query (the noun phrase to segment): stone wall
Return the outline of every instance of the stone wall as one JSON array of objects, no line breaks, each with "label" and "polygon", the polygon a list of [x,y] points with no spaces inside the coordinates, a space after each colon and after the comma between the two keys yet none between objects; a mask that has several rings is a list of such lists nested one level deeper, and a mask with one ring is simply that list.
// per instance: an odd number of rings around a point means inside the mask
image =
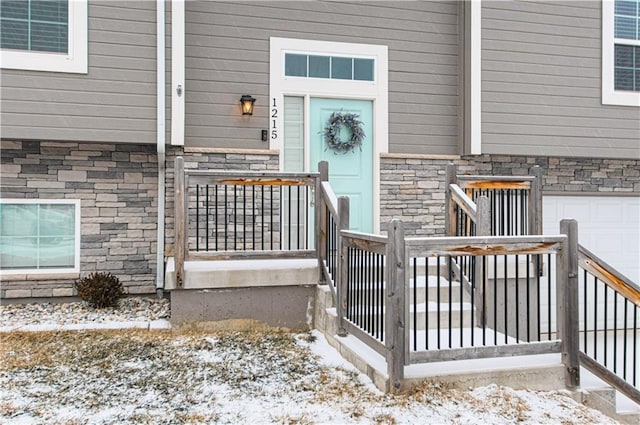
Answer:
[{"label": "stone wall", "polygon": [[407,234],[417,236],[443,235],[445,219],[444,204],[446,165],[451,162],[457,166],[458,174],[504,175],[530,175],[532,166],[538,165],[542,168],[543,182],[543,193],[598,195],[608,194],[640,196],[640,161],[587,158],[567,158],[484,155],[471,157],[430,157],[404,156],[392,154],[381,157],[381,230],[386,231],[388,223],[395,218],[403,220]]},{"label": "stone wall", "polygon": [[[2,274],[0,298],[56,297],[73,296],[73,280],[94,271],[108,271],[119,277],[130,294],[155,293],[157,234],[157,158],[155,145],[95,144],[67,142],[1,141],[0,197],[8,198],[81,199],[81,273],[73,275],[38,275]],[[545,193],[621,194],[640,196],[640,160],[585,159],[513,156],[443,157],[426,157],[385,154],[381,160],[381,230],[385,231],[388,222],[394,218],[403,219],[408,235],[423,236],[444,234],[444,206],[446,165],[449,161],[457,164],[459,174],[512,175],[529,175],[533,166],[540,165],[543,172],[543,189]],[[173,186],[174,162],[177,155],[184,156],[186,169],[277,171],[279,166],[278,152],[266,150],[248,150],[184,149],[180,147],[167,147],[165,204],[166,218],[165,253],[171,254],[173,246],[174,203]]]},{"label": "stone wall", "polygon": [[19,274],[3,275],[0,296],[6,298],[73,296],[73,280],[95,271],[110,272],[118,277],[130,294],[151,293],[155,291],[155,262],[157,227],[157,158],[154,145],[94,144],[67,142],[3,141],[0,150],[2,165],[0,172],[0,196],[4,198],[81,199],[81,226],[80,275],[38,274],[27,276]]}]

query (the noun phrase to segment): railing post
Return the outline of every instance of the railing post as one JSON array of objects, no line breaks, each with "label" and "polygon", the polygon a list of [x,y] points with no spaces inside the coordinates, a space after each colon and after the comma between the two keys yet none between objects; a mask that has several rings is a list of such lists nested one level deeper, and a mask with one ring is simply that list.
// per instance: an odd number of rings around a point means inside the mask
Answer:
[{"label": "railing post", "polygon": [[402,221],[395,219],[390,222],[388,233],[388,241],[386,250],[387,266],[387,278],[386,285],[387,293],[385,301],[386,320],[385,325],[385,340],[387,369],[390,385],[390,391],[394,392],[402,389],[404,378],[404,368],[406,359],[405,328],[406,323],[405,282],[406,254],[404,232]]},{"label": "railing post", "polygon": [[542,235],[542,170],[540,166],[537,165],[532,168],[532,173],[535,178],[532,183],[529,202],[529,228],[528,230],[530,235]]},{"label": "railing post", "polygon": [[[323,262],[326,250],[327,238],[327,209],[324,200],[322,185],[322,182],[328,181],[328,162],[324,161],[318,162],[319,179],[316,179],[315,194],[315,234],[315,246],[319,263],[319,269],[322,270]],[[324,273],[320,272],[320,280],[324,282]]]},{"label": "railing post", "polygon": [[[532,183],[529,194],[528,205],[528,228],[527,230],[529,235],[542,235],[543,231],[542,226],[542,170],[540,166],[537,165],[532,168],[532,173],[535,178]],[[538,255],[536,258],[536,263],[538,266],[537,272],[540,277],[544,274],[544,264],[542,260],[542,256]]]},{"label": "railing post", "polygon": [[324,196],[322,192],[322,182],[329,180],[329,164],[325,161],[320,161],[318,164],[318,171],[321,175],[316,180],[315,189],[315,195],[313,201],[315,206],[314,211],[315,228],[313,229],[314,240],[313,240],[318,258],[318,269],[319,271],[318,282],[324,282],[324,274],[322,271],[322,264],[327,243],[327,208],[324,202]]},{"label": "railing post", "polygon": [[338,232],[337,251],[339,258],[337,268],[338,280],[336,286],[337,309],[338,323],[338,336],[347,336],[345,325],[344,327],[345,313],[347,306],[347,277],[348,265],[347,267],[348,256],[346,244],[343,243],[343,238],[340,232],[349,229],[349,218],[350,214],[349,207],[349,198],[345,196],[338,197]]},{"label": "railing post", "polygon": [[451,194],[450,185],[457,183],[457,175],[456,177],[457,170],[455,164],[452,163],[448,163],[446,168],[445,189],[445,226],[446,236],[455,236],[456,220],[454,204],[451,200]]},{"label": "railing post", "polygon": [[557,305],[558,329],[562,343],[562,360],[565,367],[565,385],[570,389],[578,387],[580,383],[579,338],[579,305],[578,282],[578,229],[576,221],[564,219],[560,224],[560,232],[567,236],[568,240],[557,261],[557,277],[556,281],[557,289]]},{"label": "railing post", "polygon": [[[476,312],[477,325],[481,326],[485,326],[486,322],[485,301],[484,289],[482,284],[485,272],[484,266],[484,262],[481,257],[474,257],[475,265],[474,275],[475,279],[473,283],[475,299],[474,300]],[[491,231],[490,224],[491,219],[490,202],[488,196],[480,196],[477,200],[477,211],[476,236],[490,236]]]},{"label": "railing post", "polygon": [[184,160],[181,156],[175,158],[174,173],[174,252],[175,274],[177,287],[183,287],[185,254],[186,248],[186,198],[185,183]]}]

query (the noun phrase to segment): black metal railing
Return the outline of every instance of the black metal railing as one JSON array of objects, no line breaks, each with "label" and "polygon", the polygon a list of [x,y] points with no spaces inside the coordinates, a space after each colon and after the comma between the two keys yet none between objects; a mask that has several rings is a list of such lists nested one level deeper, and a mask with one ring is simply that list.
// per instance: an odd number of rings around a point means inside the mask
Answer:
[{"label": "black metal railing", "polygon": [[[562,337],[570,332],[558,327],[558,317],[570,310],[565,309],[567,268],[564,264],[567,256],[567,236],[513,236],[405,238],[401,221],[395,220],[390,223],[388,236],[373,235],[341,230],[341,262],[344,272],[338,283],[338,299],[344,299],[344,310],[339,316],[341,327],[387,358],[388,372],[394,387],[402,386],[404,365],[459,359],[552,353],[572,348]],[[456,277],[460,270],[457,265],[464,256],[474,267],[463,280]],[[541,257],[548,266],[545,274],[537,273]]]},{"label": "black metal railing", "polygon": [[580,361],[587,369],[640,404],[640,349],[639,345],[640,333],[640,288],[585,248],[579,245],[580,291]]},{"label": "black metal railing", "polygon": [[[409,267],[410,350],[417,352],[422,350],[516,344],[540,341],[551,341],[557,337],[554,305],[555,297],[551,283],[555,280],[555,270],[541,276],[537,272],[540,255],[535,255],[531,254],[505,255],[480,255],[411,257]],[[464,279],[458,279],[454,272],[456,264],[473,264]],[[551,265],[553,254],[545,254],[546,262]]]},{"label": "black metal railing", "polygon": [[183,157],[177,157],[175,163],[174,185],[175,205],[175,230],[174,253],[177,286],[181,288],[184,274],[184,262],[191,259],[206,260],[265,257],[270,258],[315,257],[317,253],[315,235],[319,226],[319,214],[312,206],[319,204],[320,182],[320,173],[292,173],[235,171],[185,170]]},{"label": "black metal railing", "polygon": [[465,203],[465,198],[476,203],[482,197],[486,197],[488,201],[488,208],[491,213],[485,235],[502,236],[531,235],[542,234],[542,225],[541,216],[542,210],[541,177],[540,167],[534,166],[532,170],[532,176],[484,176],[456,175],[456,167],[450,163],[447,168],[447,236],[471,236],[480,235],[473,214]]},{"label": "black metal railing", "polygon": [[341,309],[340,328],[347,332],[358,335],[365,342],[382,354],[384,350],[386,319],[385,313],[388,288],[386,284],[387,280],[386,271],[387,251],[386,238],[382,236],[370,235],[354,232],[343,232],[341,245],[343,278],[338,287],[338,298],[345,307]]},{"label": "black metal railing", "polygon": [[[189,221],[188,232],[190,249],[196,252],[209,251],[304,250],[310,248],[310,225],[313,219],[309,213],[309,206],[314,195],[313,188],[303,179],[278,179],[276,183],[271,179],[222,176],[211,173],[205,177],[213,183],[195,184],[188,188],[188,201]],[[202,180],[204,176],[191,175],[189,179]]]}]

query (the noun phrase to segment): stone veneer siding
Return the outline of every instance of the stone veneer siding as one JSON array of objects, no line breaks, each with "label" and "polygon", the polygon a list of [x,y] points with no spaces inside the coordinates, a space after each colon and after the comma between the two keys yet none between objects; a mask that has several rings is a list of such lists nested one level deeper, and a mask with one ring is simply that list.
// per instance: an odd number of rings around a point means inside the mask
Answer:
[{"label": "stone veneer siding", "polygon": [[129,294],[155,293],[155,262],[157,227],[157,158],[155,145],[109,144],[105,143],[96,144],[69,142],[9,141],[3,140],[1,144],[0,196],[4,198],[81,199],[81,228],[80,275],[38,274],[27,276],[18,274],[1,276],[0,298],[57,297],[74,296],[73,283],[77,278],[95,271],[110,272],[118,277]]},{"label": "stone veneer siding", "polygon": [[471,157],[434,157],[404,156],[397,154],[383,155],[381,162],[381,230],[386,232],[389,221],[396,218],[403,221],[406,233],[413,236],[444,235],[445,215],[444,208],[446,165],[451,161],[457,166],[458,174],[504,175],[529,175],[533,166],[538,165],[542,168],[543,182],[543,193],[598,195],[608,194],[640,196],[640,160],[539,157],[484,155]]},{"label": "stone veneer siding", "polygon": [[[81,276],[96,271],[108,271],[118,276],[130,294],[155,293],[157,216],[157,160],[155,145],[99,144],[56,142],[3,141],[1,146],[0,193],[1,198],[54,198],[81,199]],[[384,232],[388,222],[394,218],[403,219],[408,235],[427,236],[444,234],[444,185],[447,162],[454,162],[460,174],[528,175],[533,165],[541,165],[543,173],[543,189],[545,193],[626,194],[640,197],[640,160],[590,159],[484,155],[476,157],[426,157],[385,154],[381,160],[381,227]],[[171,253],[173,241],[173,168],[176,155],[185,156],[185,168],[193,169],[278,171],[278,152],[272,151],[167,148],[166,173],[166,219],[165,252]],[[3,276],[0,285],[0,298],[59,297],[74,295],[73,282],[79,275],[52,275]]]},{"label": "stone veneer siding", "polygon": [[[0,299],[61,297],[74,296],[73,281],[94,271],[110,272],[118,277],[129,294],[155,294],[157,234],[157,157],[155,145],[95,144],[68,142],[3,141],[0,150],[2,165],[0,172],[0,198],[81,199],[81,225],[80,274],[42,274],[26,276],[22,274],[5,274],[0,279]],[[177,155],[185,156],[185,168],[192,169],[278,171],[278,153],[271,151],[185,149],[167,146],[166,168],[166,228],[165,250],[170,251],[173,240],[173,184],[174,160]]]}]

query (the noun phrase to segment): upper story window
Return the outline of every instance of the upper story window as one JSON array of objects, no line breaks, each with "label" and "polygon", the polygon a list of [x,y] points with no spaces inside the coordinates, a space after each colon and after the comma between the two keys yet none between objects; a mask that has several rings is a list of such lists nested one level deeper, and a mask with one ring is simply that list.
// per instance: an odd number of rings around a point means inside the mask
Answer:
[{"label": "upper story window", "polygon": [[0,204],[0,271],[7,273],[28,273],[77,272],[79,268],[80,218],[80,200],[73,200],[1,199]]},{"label": "upper story window", "polygon": [[640,106],[640,0],[617,0],[611,1],[603,0],[603,45],[602,52],[603,56],[602,67],[602,103],[607,104],[634,106]]},{"label": "upper story window", "polygon": [[0,26],[1,68],[78,73],[87,73],[87,0],[1,0],[0,5]]},{"label": "upper story window", "polygon": [[289,76],[333,79],[363,81],[374,81],[374,59],[347,57],[285,53],[285,75]]}]

